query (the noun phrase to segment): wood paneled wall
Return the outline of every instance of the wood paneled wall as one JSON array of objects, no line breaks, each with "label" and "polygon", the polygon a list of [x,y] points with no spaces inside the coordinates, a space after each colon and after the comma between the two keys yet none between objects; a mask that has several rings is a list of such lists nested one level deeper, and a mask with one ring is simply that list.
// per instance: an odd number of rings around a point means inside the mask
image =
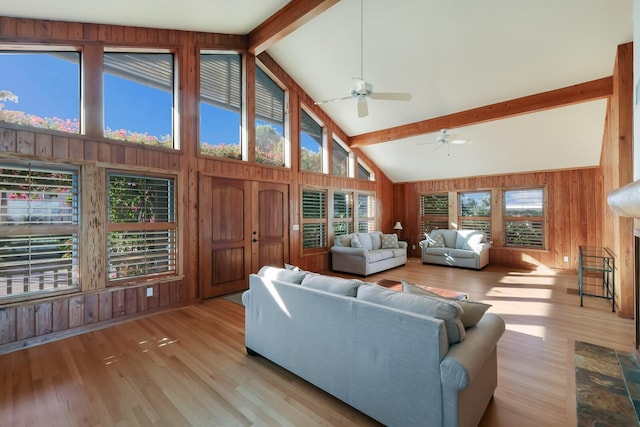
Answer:
[{"label": "wood paneled wall", "polygon": [[[404,233],[410,244],[417,247],[410,252],[414,256],[420,256],[419,245],[419,194],[440,193],[450,192],[450,204],[456,192],[483,190],[492,190],[499,193],[502,189],[541,187],[545,187],[547,196],[546,211],[547,224],[546,231],[547,250],[528,250],[502,247],[502,241],[494,240],[490,254],[490,264],[529,268],[546,267],[556,269],[578,269],[578,245],[600,245],[602,237],[602,200],[604,196],[601,175],[599,167],[573,170],[516,174],[466,178],[398,184],[394,185],[395,206],[403,208],[396,214],[406,223]],[[495,203],[495,196],[492,206],[493,213],[500,213],[501,205]],[[569,257],[569,263],[563,261],[565,255]],[[493,228],[502,226],[494,223]]]},{"label": "wood paneled wall", "polygon": [[[86,231],[83,243],[93,249],[82,254],[82,292],[40,300],[0,306],[0,352],[94,327],[128,316],[132,317],[155,310],[198,301],[198,177],[201,172],[209,175],[246,180],[285,183],[289,185],[290,225],[300,224],[300,195],[302,186],[316,186],[327,188],[375,192],[377,196],[378,219],[381,230],[390,231],[396,219],[392,211],[392,184],[382,172],[358,150],[354,150],[356,157],[364,160],[374,170],[376,182],[299,172],[298,128],[300,104],[308,107],[323,122],[330,136],[332,132],[347,143],[348,138],[292,79],[265,52],[256,59],[288,88],[292,151],[292,168],[279,168],[248,162],[200,156],[198,146],[198,74],[200,49],[234,50],[243,53],[247,77],[247,85],[244,102],[247,107],[246,123],[253,124],[254,69],[256,57],[246,53],[247,39],[243,36],[82,23],[0,17],[0,44],[72,45],[83,48],[83,84],[101,88],[101,51],[103,46],[145,48],[168,48],[175,52],[179,71],[179,151],[103,139],[102,134],[102,100],[96,91],[84,91],[91,96],[85,97],[86,117],[84,136],[10,125],[0,126],[0,158],[24,159],[77,164],[97,179],[108,168],[161,171],[178,175],[180,254],[179,277],[171,282],[141,283],[119,288],[106,288],[103,236],[106,218],[95,215],[94,232]],[[326,270],[329,266],[329,252],[304,255],[301,251],[301,231],[290,230],[290,262],[310,270]],[[253,126],[247,126],[249,153],[253,153],[255,147]],[[105,194],[90,192],[85,195],[100,204],[105,198]],[[154,297],[146,297],[145,289],[149,286],[155,287]]]},{"label": "wood paneled wall", "polygon": [[[603,172],[605,197],[612,191],[631,182],[633,178],[633,52],[632,42],[618,47],[613,73],[613,95],[609,102],[605,127],[601,164]],[[634,317],[634,288],[635,280],[633,219],[618,216],[609,208],[605,198],[602,202],[604,211],[603,226],[603,246],[611,249],[616,257],[616,302],[621,316],[630,318]]]}]

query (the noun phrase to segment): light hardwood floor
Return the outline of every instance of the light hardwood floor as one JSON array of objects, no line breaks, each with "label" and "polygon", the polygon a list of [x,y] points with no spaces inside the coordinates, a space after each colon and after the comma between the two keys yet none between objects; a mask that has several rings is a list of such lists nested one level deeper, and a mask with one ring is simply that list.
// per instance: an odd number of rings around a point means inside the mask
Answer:
[{"label": "light hardwood floor", "polygon": [[[374,421],[266,360],[246,355],[244,345],[244,314],[241,306],[220,298],[174,310],[58,341],[0,356],[0,426],[90,426],[135,425],[192,426],[277,425],[377,425]],[[580,308],[578,295],[567,294],[567,287],[576,288],[577,275],[540,271],[519,271],[490,266],[480,272],[468,270],[422,265],[418,259],[411,259],[407,266],[370,276],[365,280],[400,279],[468,292],[472,298],[493,304],[491,311],[505,318],[507,329],[498,346],[498,388],[482,421],[481,426],[570,426],[576,424],[573,352],[575,339],[627,351],[633,348],[633,320],[619,318],[611,312],[607,300],[585,297],[585,306]]]}]

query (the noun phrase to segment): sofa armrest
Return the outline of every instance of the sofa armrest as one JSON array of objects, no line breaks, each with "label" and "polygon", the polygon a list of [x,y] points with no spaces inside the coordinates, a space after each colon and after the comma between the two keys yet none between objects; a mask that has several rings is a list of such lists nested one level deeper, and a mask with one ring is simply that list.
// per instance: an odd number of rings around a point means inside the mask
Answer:
[{"label": "sofa armrest", "polygon": [[364,248],[345,247],[337,246],[332,246],[330,251],[334,254],[341,254],[353,256],[361,256],[365,257],[368,256],[368,251]]},{"label": "sofa armrest", "polygon": [[479,322],[474,327],[467,330],[466,338],[460,343],[451,346],[448,352],[441,363],[441,378],[443,385],[453,386],[459,390],[466,388],[474,379],[483,365],[486,359],[492,352],[505,330],[505,321],[499,316],[492,313],[485,313]]},{"label": "sofa armrest", "polygon": [[398,244],[399,248],[406,249],[408,248],[408,243],[405,241],[398,241]]},{"label": "sofa armrest", "polygon": [[483,242],[485,243],[479,243],[477,244],[472,247],[474,252],[477,254],[481,254],[489,250],[491,246],[491,243],[487,242]]}]

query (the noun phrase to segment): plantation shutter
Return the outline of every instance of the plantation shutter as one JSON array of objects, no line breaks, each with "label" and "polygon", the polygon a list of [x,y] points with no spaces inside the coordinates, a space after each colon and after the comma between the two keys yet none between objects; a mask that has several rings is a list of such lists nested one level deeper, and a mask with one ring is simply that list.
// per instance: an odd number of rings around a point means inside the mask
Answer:
[{"label": "plantation shutter", "polygon": [[448,193],[443,194],[429,194],[421,195],[419,201],[420,223],[420,234],[419,238],[423,239],[425,233],[429,233],[436,229],[449,229],[449,210]]},{"label": "plantation shutter", "polygon": [[302,191],[302,197],[303,249],[322,248],[326,247],[327,243],[326,228],[326,222],[327,218],[326,211],[326,192],[319,190],[308,190],[306,189]]}]

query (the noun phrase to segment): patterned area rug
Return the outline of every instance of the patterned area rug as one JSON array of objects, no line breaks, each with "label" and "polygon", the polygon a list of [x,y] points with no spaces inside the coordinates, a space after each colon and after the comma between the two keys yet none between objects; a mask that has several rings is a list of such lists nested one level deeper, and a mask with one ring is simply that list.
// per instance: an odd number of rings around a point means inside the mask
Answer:
[{"label": "patterned area rug", "polygon": [[575,355],[577,422],[578,427],[614,427],[631,426],[636,427],[640,425],[637,414],[640,409],[640,366],[637,359],[633,353],[628,353],[583,342],[575,341]]}]

